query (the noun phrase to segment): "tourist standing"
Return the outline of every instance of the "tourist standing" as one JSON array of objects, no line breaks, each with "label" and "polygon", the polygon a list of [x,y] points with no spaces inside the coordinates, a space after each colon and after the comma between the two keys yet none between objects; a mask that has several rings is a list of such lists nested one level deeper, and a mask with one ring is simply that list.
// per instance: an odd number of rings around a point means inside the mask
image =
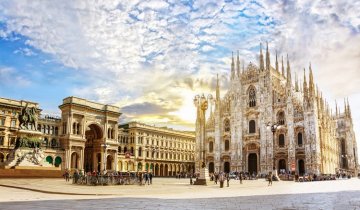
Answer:
[{"label": "tourist standing", "polygon": [[230,177],[228,173],[226,174],[227,186],[228,188],[229,186]]},{"label": "tourist standing", "polygon": [[145,173],[144,176],[145,180],[145,184],[148,184],[149,186],[149,178],[148,173]]},{"label": "tourist standing", "polygon": [[149,173],[149,180],[150,184],[152,184],[152,180],[153,176],[152,173]]},{"label": "tourist standing", "polygon": [[242,184],[243,177],[241,172],[239,175],[240,184]]},{"label": "tourist standing", "polygon": [[223,188],[224,180],[224,176],[223,172],[220,172],[219,176],[220,188]]},{"label": "tourist standing", "polygon": [[268,179],[268,186],[272,186],[272,172],[269,172]]}]

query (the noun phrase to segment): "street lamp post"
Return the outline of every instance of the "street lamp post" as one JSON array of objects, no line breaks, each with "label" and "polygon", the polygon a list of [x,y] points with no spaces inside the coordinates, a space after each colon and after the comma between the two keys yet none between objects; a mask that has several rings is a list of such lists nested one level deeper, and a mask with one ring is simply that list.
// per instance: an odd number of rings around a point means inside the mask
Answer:
[{"label": "street lamp post", "polygon": [[199,161],[201,161],[201,164],[200,175],[196,182],[193,184],[198,185],[206,185],[206,179],[208,176],[208,171],[206,167],[206,147],[205,143],[206,135],[206,117],[205,115],[208,108],[208,102],[212,102],[213,98],[211,94],[209,94],[206,98],[203,93],[200,98],[199,94],[195,96],[194,100],[194,104],[197,109],[197,117],[199,121],[200,126],[199,128],[200,130],[199,135],[200,133],[199,152],[199,157],[200,155]]},{"label": "street lamp post", "polygon": [[276,123],[269,123],[271,122],[267,123],[267,129],[271,131],[273,134],[273,169],[271,169],[275,172],[273,173],[276,177],[277,175],[277,171],[275,167],[275,136],[276,130],[280,129],[281,127],[282,126]]}]

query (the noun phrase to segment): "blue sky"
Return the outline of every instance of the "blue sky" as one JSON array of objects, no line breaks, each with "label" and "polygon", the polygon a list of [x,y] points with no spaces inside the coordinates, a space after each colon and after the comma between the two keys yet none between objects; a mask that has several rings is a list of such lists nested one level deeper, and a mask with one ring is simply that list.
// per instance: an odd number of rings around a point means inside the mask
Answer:
[{"label": "blue sky", "polygon": [[140,1],[136,0],[128,1],[15,1],[5,0],[0,2],[0,97],[23,99],[39,102],[45,113],[59,113],[58,106],[66,96],[73,95],[104,103],[116,104],[122,108],[123,116],[121,121],[138,120],[153,124],[165,124],[175,127],[192,128],[195,118],[195,109],[191,101],[195,94],[214,91],[216,73],[220,75],[223,94],[226,88],[231,59],[231,52],[239,50],[241,59],[247,64],[251,61],[257,63],[258,43],[268,41],[271,52],[271,61],[274,66],[275,50],[282,56],[289,54],[292,72],[302,74],[302,69],[312,63],[315,79],[333,108],[337,99],[341,105],[344,97],[348,97],[353,110],[356,134],[359,140],[360,113],[354,108],[360,106],[360,56],[358,47],[360,46],[360,2],[311,0],[295,1],[277,0],[255,1],[220,1],[216,0],[190,1],[162,0]]}]

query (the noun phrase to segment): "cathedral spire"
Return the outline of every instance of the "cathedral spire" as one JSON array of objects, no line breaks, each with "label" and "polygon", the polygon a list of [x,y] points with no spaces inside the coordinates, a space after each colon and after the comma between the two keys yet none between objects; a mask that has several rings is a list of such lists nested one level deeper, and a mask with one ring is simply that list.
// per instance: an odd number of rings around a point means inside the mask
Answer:
[{"label": "cathedral spire", "polygon": [[262,43],[260,43],[260,71],[264,71],[264,60],[262,50]]},{"label": "cathedral spire", "polygon": [[275,63],[276,71],[279,72],[278,60],[277,55],[277,50],[276,52],[276,59]]},{"label": "cathedral spire", "polygon": [[242,61],[242,71],[244,74],[245,70],[245,64],[243,63],[245,63],[243,59]]},{"label": "cathedral spire", "polygon": [[284,64],[283,59],[283,55],[282,57],[282,74],[285,78]]},{"label": "cathedral spire", "polygon": [[237,75],[240,79],[240,64],[239,53],[239,49],[237,52],[237,58],[236,67],[237,71]]},{"label": "cathedral spire", "polygon": [[232,55],[231,70],[231,81],[235,76],[235,69],[234,58],[233,53],[232,51]]},{"label": "cathedral spire", "polygon": [[335,99],[335,104],[336,108],[335,113],[337,117],[338,115],[338,110],[337,101]]},{"label": "cathedral spire", "polygon": [[291,86],[291,75],[290,66],[288,56],[287,54],[287,84],[290,88]]},{"label": "cathedral spire", "polygon": [[303,88],[304,98],[307,98],[308,96],[308,90],[306,76],[306,71],[304,67],[304,75]]},{"label": "cathedral spire", "polygon": [[351,111],[348,98],[347,99],[347,107],[348,115],[351,119]]},{"label": "cathedral spire", "polygon": [[270,55],[268,47],[268,42],[266,42],[266,70],[269,71],[270,69]]},{"label": "cathedral spire", "polygon": [[299,87],[297,74],[295,71],[295,91],[298,92],[299,92]]},{"label": "cathedral spire", "polygon": [[344,113],[346,117],[347,115],[347,110],[346,99],[344,97]]},{"label": "cathedral spire", "polygon": [[216,90],[216,100],[219,101],[220,101],[220,93],[219,82],[219,78],[217,73],[217,77]]},{"label": "cathedral spire", "polygon": [[309,65],[309,72],[310,70],[309,75],[309,91],[310,97],[314,97],[315,95],[314,83],[313,74],[311,66],[311,62]]}]

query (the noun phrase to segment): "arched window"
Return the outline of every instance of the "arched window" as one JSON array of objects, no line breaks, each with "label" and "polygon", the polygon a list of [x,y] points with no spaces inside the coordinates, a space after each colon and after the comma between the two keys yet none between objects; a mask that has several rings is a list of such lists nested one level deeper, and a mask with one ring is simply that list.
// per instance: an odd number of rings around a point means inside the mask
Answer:
[{"label": "arched window", "polygon": [[252,121],[249,121],[249,133],[255,133],[256,131],[256,125],[254,120],[250,120]]},{"label": "arched window", "polygon": [[56,139],[52,139],[51,142],[51,147],[56,147],[57,146],[57,142]]},{"label": "arched window", "polygon": [[224,128],[225,132],[230,132],[230,123],[229,119],[226,119],[224,122]]},{"label": "arched window", "polygon": [[55,135],[58,135],[58,127],[55,127]]},{"label": "arched window", "polygon": [[138,149],[138,154],[140,158],[142,155],[142,148],[140,146]]},{"label": "arched window", "polygon": [[44,142],[43,142],[46,147],[47,147],[49,143],[48,138],[44,138]]},{"label": "arched window", "polygon": [[225,151],[228,151],[230,146],[229,144],[229,140],[225,140]]},{"label": "arched window", "polygon": [[277,117],[278,121],[279,126],[280,125],[284,125],[285,123],[285,115],[283,111],[279,112]]},{"label": "arched window", "polygon": [[256,91],[254,87],[250,87],[249,92],[248,90],[249,98],[249,107],[255,107],[256,105]]},{"label": "arched window", "polygon": [[118,148],[118,153],[121,153],[122,151],[122,149],[120,145]]},{"label": "arched window", "polygon": [[80,125],[81,124],[77,123],[77,133],[79,136],[80,132]]},{"label": "arched window", "polygon": [[128,152],[127,151],[127,147],[124,147],[124,153]]},{"label": "arched window", "polygon": [[300,147],[303,143],[303,136],[301,132],[299,132],[297,138],[298,136],[297,140],[298,138],[298,144]]},{"label": "arched window", "polygon": [[213,152],[213,141],[210,141],[209,144],[209,152]]},{"label": "arched window", "polygon": [[76,134],[76,129],[77,127],[75,121],[73,124],[73,131],[72,129],[73,132],[71,133]]},{"label": "arched window", "polygon": [[285,138],[284,134],[280,134],[279,137],[279,142],[278,143],[279,147],[284,147],[285,145]]},{"label": "arched window", "polygon": [[132,156],[133,154],[134,156],[134,149],[135,148],[131,147],[131,152],[130,150]]}]

